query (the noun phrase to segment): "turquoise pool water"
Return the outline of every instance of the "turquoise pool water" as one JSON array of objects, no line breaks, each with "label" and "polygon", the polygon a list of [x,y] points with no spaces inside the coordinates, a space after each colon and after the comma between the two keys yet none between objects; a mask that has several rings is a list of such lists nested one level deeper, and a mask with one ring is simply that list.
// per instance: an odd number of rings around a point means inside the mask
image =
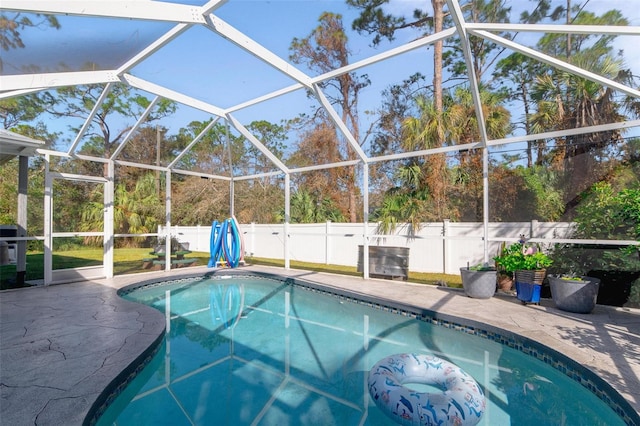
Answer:
[{"label": "turquoise pool water", "polygon": [[[388,425],[395,424],[369,398],[367,383],[368,370],[381,359],[396,353],[418,353],[438,356],[454,363],[473,376],[485,392],[488,404],[480,425],[616,425],[625,423],[609,406],[581,385],[545,363],[493,341],[402,315],[385,311],[280,281],[258,277],[213,277],[142,287],[126,294],[126,298],[150,305],[165,313],[167,324],[167,336],[157,355],[114,401],[98,421],[99,425]],[[425,392],[432,389],[414,387]]]}]

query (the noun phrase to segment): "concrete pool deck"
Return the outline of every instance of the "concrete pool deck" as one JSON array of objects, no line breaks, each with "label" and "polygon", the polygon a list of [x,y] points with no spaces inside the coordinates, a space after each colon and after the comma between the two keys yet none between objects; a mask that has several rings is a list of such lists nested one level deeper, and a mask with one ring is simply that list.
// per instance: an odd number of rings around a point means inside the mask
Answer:
[{"label": "concrete pool deck", "polygon": [[[117,294],[117,289],[144,281],[192,276],[212,271],[204,267],[192,267],[167,273],[163,271],[116,277],[112,279],[0,291],[0,423],[10,425],[80,425],[105,388],[118,376],[130,373],[131,362],[144,355],[148,347],[162,335],[164,328],[164,315],[152,308],[123,300]],[[601,377],[623,396],[636,411],[640,413],[640,310],[598,305],[592,314],[572,314],[555,309],[553,301],[543,299],[540,306],[523,305],[513,296],[498,296],[483,300],[467,298],[460,290],[394,281],[382,280],[258,266],[247,266],[240,269],[292,277],[365,296],[376,297],[486,324],[526,337],[551,348],[580,363]]]}]

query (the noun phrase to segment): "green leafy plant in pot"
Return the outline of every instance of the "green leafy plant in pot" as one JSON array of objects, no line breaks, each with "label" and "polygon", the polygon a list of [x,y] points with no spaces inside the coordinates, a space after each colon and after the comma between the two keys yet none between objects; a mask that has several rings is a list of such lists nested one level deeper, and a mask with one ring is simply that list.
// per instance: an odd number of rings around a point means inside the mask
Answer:
[{"label": "green leafy plant in pot", "polygon": [[[508,271],[500,264],[496,263],[497,277],[497,290],[505,292],[509,292],[513,289],[514,283],[514,275],[512,271]],[[502,242],[497,252],[497,256],[500,256],[504,251],[506,247],[506,243]]]},{"label": "green leafy plant in pot", "polygon": [[553,262],[541,249],[538,245],[527,244],[522,235],[520,241],[504,247],[501,253],[493,259],[500,270],[513,273],[516,281],[516,290],[518,299],[525,303],[529,302],[538,303],[540,296],[540,287],[546,275],[546,268],[550,266]]}]

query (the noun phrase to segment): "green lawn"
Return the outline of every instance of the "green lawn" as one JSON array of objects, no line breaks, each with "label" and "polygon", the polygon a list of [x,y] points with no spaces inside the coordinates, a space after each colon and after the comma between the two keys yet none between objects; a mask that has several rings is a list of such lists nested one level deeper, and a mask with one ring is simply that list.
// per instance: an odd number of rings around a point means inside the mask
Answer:
[{"label": "green lawn", "polygon": [[[425,273],[409,271],[409,282],[436,285],[446,285],[452,287],[462,287],[461,275],[456,275],[436,273]],[[290,264],[292,268],[297,269],[308,270],[320,272],[335,273],[345,275],[361,276],[362,274],[358,272],[356,267],[352,267],[339,265],[332,265],[303,262],[292,260]],[[284,260],[250,257],[246,259],[247,263],[274,266],[284,267]]]},{"label": "green lawn", "polygon": [[[102,264],[102,248],[84,248],[80,250],[74,250],[53,254],[53,269],[63,269],[97,265]],[[142,268],[142,259],[150,257],[150,248],[119,248],[114,250],[114,275],[130,274],[148,271]],[[409,272],[409,281],[419,283],[435,285],[441,285],[445,284],[452,287],[461,287],[461,277],[457,275],[430,273]],[[355,267],[311,263],[295,261],[291,261],[291,268],[347,275],[360,276]],[[26,281],[44,279],[44,254],[40,252],[29,252],[27,256],[27,268]],[[0,266],[0,290],[15,288],[15,265]],[[250,257],[245,259],[246,263],[284,267],[284,260]],[[188,256],[198,258],[197,265],[207,265],[209,258],[209,253],[203,252],[194,252]]]},{"label": "green lawn", "polygon": [[[53,255],[53,269],[64,269],[98,265],[102,264],[103,248],[82,248],[84,249],[60,252]],[[150,257],[149,253],[152,249],[146,248],[119,248],[114,250],[114,274],[119,275],[149,271],[142,268],[142,259]],[[44,279],[44,252],[29,252],[27,256],[27,266],[26,281]],[[16,270],[15,265],[0,266],[0,290],[16,287],[15,278]],[[188,256],[198,258],[197,265],[206,265],[209,259],[209,254],[202,252],[193,252]]]}]

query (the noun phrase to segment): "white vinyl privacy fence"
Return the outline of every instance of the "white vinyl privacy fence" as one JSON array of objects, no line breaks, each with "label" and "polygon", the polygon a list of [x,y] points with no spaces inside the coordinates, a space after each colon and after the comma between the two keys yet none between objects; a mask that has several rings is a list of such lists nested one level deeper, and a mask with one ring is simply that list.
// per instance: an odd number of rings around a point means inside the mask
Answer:
[{"label": "white vinyl privacy fence", "polygon": [[[335,223],[328,222],[317,224],[288,224],[286,234],[284,224],[249,224],[239,225],[244,239],[244,251],[247,256],[276,259],[285,259],[285,247],[289,247],[289,259],[314,263],[356,266],[358,262],[358,246],[363,245],[365,238],[365,225],[361,223]],[[366,229],[369,245],[376,245],[409,248],[409,270],[417,272],[429,272],[457,274],[462,266],[478,264],[484,262],[483,223],[457,223],[445,221],[437,223],[424,223],[421,229],[412,238],[406,225],[400,226],[390,235],[377,234],[377,224],[371,222]],[[489,260],[496,255],[502,242],[515,242],[523,235],[532,242],[542,242],[543,249],[553,242],[561,242],[568,237],[572,224],[564,222],[533,222],[489,223]],[[171,227],[171,233],[183,242],[189,242],[191,251],[209,252],[211,226],[177,227]],[[159,233],[165,233],[161,227]]]}]

